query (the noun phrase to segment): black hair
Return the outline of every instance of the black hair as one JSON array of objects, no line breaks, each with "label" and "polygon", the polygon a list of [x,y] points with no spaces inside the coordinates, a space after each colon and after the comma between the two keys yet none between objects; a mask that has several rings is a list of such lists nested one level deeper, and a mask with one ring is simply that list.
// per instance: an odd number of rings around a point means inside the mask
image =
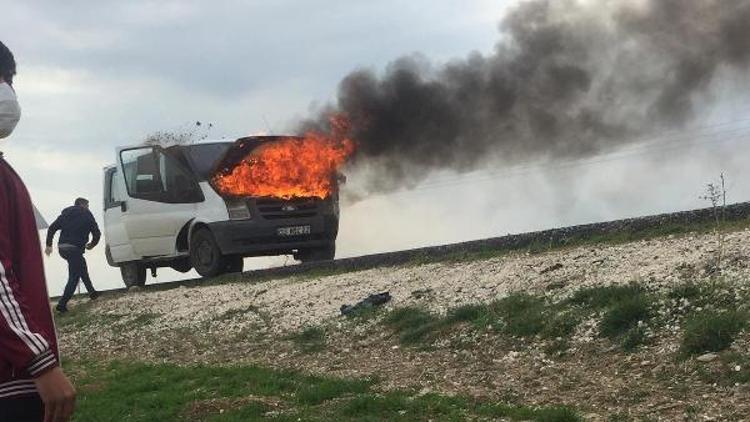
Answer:
[{"label": "black hair", "polygon": [[84,206],[89,204],[89,202],[87,199],[80,197],[75,200],[74,205],[79,206]]},{"label": "black hair", "polygon": [[16,73],[16,63],[13,54],[10,50],[5,44],[0,41],[0,77],[6,81],[11,86],[13,82],[13,78]]}]

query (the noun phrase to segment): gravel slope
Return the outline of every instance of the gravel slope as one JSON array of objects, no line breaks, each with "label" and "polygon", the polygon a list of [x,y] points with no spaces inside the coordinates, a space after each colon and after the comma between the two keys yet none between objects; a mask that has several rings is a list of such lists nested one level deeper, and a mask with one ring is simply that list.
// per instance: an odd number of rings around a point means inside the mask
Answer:
[{"label": "gravel slope", "polygon": [[[362,271],[319,277],[298,276],[255,284],[250,281],[193,288],[184,287],[163,291],[136,291],[96,303],[97,311],[104,314],[123,315],[146,313],[159,314],[154,327],[172,327],[203,322],[233,311],[239,312],[254,307],[260,315],[273,321],[272,329],[277,332],[293,331],[303,326],[318,325],[328,319],[338,317],[341,304],[352,304],[372,293],[390,291],[394,301],[388,306],[402,306],[418,302],[437,312],[445,312],[448,308],[467,303],[486,302],[506,295],[512,291],[544,292],[553,289],[560,295],[585,286],[614,284],[642,281],[655,288],[668,287],[682,280],[687,273],[707,279],[707,269],[717,256],[718,244],[716,236],[711,233],[691,236],[658,239],[619,245],[601,245],[567,249],[539,254],[515,253],[482,261],[434,263],[422,265],[379,268]],[[746,258],[750,255],[750,229],[727,234],[725,238],[723,275],[728,279],[747,279],[750,272]],[[413,295],[419,291],[428,291],[427,295]]]},{"label": "gravel slope", "polygon": [[[349,377],[377,376],[385,388],[402,388],[518,400],[525,404],[568,404],[585,412],[588,420],[607,420],[608,415],[620,414],[653,420],[745,420],[742,415],[750,414],[749,384],[729,386],[706,383],[694,362],[684,363],[674,360],[681,327],[668,325],[653,343],[632,354],[621,353],[612,343],[596,336],[596,321],[584,322],[578,329],[567,357],[548,356],[538,345],[524,345],[467,329],[425,351],[402,347],[387,330],[373,322],[355,325],[339,315],[339,306],[356,302],[370,294],[389,290],[394,299],[386,307],[390,309],[415,304],[440,313],[461,304],[488,302],[516,291],[539,293],[559,299],[582,287],[639,281],[653,291],[666,290],[688,280],[707,282],[718,279],[733,286],[733,290],[750,298],[750,228],[724,235],[721,272],[715,270],[720,247],[717,236],[709,233],[656,239],[625,244],[576,247],[536,254],[511,253],[489,259],[385,267],[328,276],[298,276],[256,283],[251,279],[223,284],[156,290],[144,289],[110,295],[93,302],[76,298],[70,315],[60,319],[62,355],[99,359],[134,359],[171,362],[256,363]],[[297,351],[288,336],[310,326],[325,326],[329,338],[325,351],[311,355]],[[733,347],[733,353],[747,353],[750,337],[746,332]]]}]

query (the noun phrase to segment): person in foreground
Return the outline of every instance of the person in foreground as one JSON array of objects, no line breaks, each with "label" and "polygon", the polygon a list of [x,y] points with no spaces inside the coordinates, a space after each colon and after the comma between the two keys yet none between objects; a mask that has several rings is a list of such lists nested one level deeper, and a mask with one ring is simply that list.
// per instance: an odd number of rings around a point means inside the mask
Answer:
[{"label": "person in foreground", "polygon": [[[76,391],[59,366],[59,356],[53,318],[46,287],[39,238],[30,198],[23,182],[0,153],[0,421],[59,422],[69,421],[74,411]],[[0,138],[6,138],[11,134],[20,118],[20,110],[12,84],[16,69],[13,53],[0,41]]]},{"label": "person in foreground", "polygon": [[[91,299],[96,299],[99,294],[94,288],[90,278],[86,261],[84,255],[85,249],[92,250],[100,239],[101,233],[95,220],[89,209],[89,201],[83,198],[77,198],[72,206],[64,209],[61,214],[49,227],[47,233],[45,253],[49,256],[52,252],[52,246],[55,233],[61,231],[58,246],[59,255],[68,262],[69,276],[63,294],[56,307],[57,311],[61,313],[67,312],[67,303],[71,299],[80,280],[83,282]],[[88,241],[91,234],[91,242]]]}]

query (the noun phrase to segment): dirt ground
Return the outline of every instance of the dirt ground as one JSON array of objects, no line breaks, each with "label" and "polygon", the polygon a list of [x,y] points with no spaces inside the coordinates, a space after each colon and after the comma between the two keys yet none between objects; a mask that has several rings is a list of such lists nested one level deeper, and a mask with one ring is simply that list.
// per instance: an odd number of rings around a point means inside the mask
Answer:
[{"label": "dirt ground", "polygon": [[[299,276],[258,283],[251,281],[158,291],[140,290],[106,297],[93,302],[75,300],[71,314],[60,325],[62,354],[87,359],[131,359],[185,363],[204,362],[227,364],[256,363],[331,375],[378,378],[382,389],[401,388],[489,398],[517,404],[570,405],[590,420],[750,420],[750,384],[713,382],[705,374],[720,373],[727,361],[719,359],[707,362],[675,359],[680,337],[680,324],[668,325],[650,343],[629,354],[610,341],[596,336],[596,321],[586,321],[577,328],[568,351],[561,355],[545,352],[545,340],[528,341],[477,330],[465,324],[432,343],[418,347],[401,345],[396,336],[375,318],[354,321],[340,316],[339,308],[377,292],[389,291],[393,298],[383,311],[413,305],[441,314],[462,304],[486,303],[519,290],[563,299],[581,287],[639,282],[653,291],[664,291],[686,280],[709,282],[718,278],[742,293],[749,290],[750,230],[728,233],[723,241],[721,274],[714,270],[720,248],[715,234],[667,238],[617,245],[584,246],[537,254],[515,253],[484,260],[435,263],[376,269],[321,277]],[[289,337],[307,327],[321,327],[326,333],[325,347],[318,351],[304,354]],[[750,338],[746,332],[731,348],[736,354],[747,355]]]}]

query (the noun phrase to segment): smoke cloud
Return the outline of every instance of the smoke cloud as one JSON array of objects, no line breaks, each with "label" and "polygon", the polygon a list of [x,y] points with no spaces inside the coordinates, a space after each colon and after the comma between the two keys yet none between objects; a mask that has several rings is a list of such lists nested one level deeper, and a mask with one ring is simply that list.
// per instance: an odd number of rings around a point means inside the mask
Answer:
[{"label": "smoke cloud", "polygon": [[299,130],[326,129],[329,115],[343,113],[352,121],[351,135],[359,144],[354,166],[368,169],[367,192],[383,192],[416,184],[435,170],[469,171],[494,162],[582,157],[602,152],[658,130],[681,127],[692,120],[700,103],[708,101],[712,82],[725,72],[743,72],[750,67],[750,0],[533,0],[520,3],[500,21],[500,39],[491,55],[476,53],[438,66],[418,54],[398,58],[381,73],[365,69],[353,71],[340,84],[336,103],[325,107],[317,116],[301,123]]}]

